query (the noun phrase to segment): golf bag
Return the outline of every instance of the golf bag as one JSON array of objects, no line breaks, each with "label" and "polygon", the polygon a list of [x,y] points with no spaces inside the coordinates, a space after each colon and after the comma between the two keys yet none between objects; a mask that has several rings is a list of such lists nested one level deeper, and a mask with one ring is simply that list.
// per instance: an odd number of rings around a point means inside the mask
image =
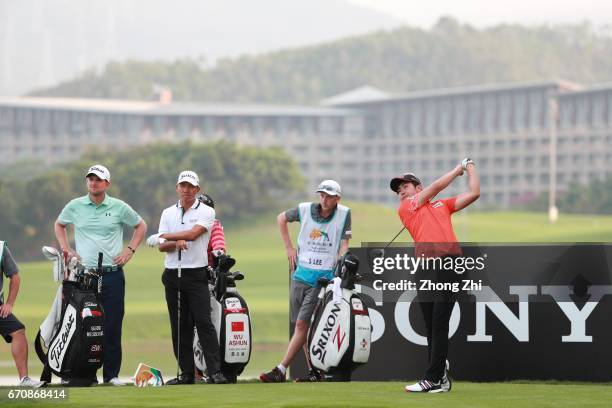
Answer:
[{"label": "golf bag", "polygon": [[[235,281],[244,279],[244,275],[238,271],[230,272],[235,263],[234,259],[223,254],[218,260],[216,268],[209,268],[209,282],[211,309],[211,318],[216,331],[220,347],[221,361],[221,371],[230,382],[235,383],[249,361],[252,347],[252,335],[250,319],[247,303],[239,294],[236,287]],[[193,347],[195,366],[202,371],[206,371],[206,364],[197,332],[194,327],[194,336]]]},{"label": "golf bag", "polygon": [[359,262],[358,258],[348,252],[338,261],[335,272],[335,278],[331,281],[321,278],[318,283],[321,287],[320,299],[313,314],[307,340],[309,359],[312,367],[322,372],[327,380],[336,381],[350,381],[352,372],[359,366],[366,363],[369,359],[372,329],[368,309],[360,297],[355,291],[354,282],[360,278],[357,272]]},{"label": "golf bag", "polygon": [[[68,386],[91,386],[96,380],[96,373],[103,363],[104,311],[100,295],[101,284],[102,258],[100,253],[98,269],[86,270],[76,259],[72,259],[67,269],[64,264],[63,269],[70,272],[69,276],[63,280],[50,313],[41,326],[35,341],[35,350],[44,366],[41,381],[51,382],[52,373],[66,381]],[[62,255],[54,248],[44,247],[43,251],[50,260],[53,256],[55,266],[63,262]]]}]

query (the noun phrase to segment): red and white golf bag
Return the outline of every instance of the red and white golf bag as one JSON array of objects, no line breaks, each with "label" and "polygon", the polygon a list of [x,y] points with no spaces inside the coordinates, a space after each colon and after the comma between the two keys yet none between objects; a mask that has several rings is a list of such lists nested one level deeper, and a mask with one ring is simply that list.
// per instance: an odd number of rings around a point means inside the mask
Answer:
[{"label": "red and white golf bag", "polygon": [[313,314],[308,334],[308,343],[309,357],[312,367],[324,373],[326,378],[335,381],[350,381],[352,372],[361,365],[367,363],[370,354],[371,334],[372,328],[368,309],[354,289],[354,281],[359,278],[357,274],[359,259],[348,252],[339,261],[335,273],[336,277],[331,281],[324,280],[320,282],[324,286],[321,290],[320,299]]},{"label": "red and white golf bag", "polygon": [[[235,281],[245,279],[241,272],[228,272],[235,263],[234,259],[224,255],[219,258],[219,262],[213,273],[215,277],[215,283],[211,287],[211,318],[216,331],[219,343],[221,356],[221,371],[230,382],[235,383],[250,359],[252,344],[252,336],[250,318],[247,303],[238,293]],[[201,345],[195,328],[194,335],[193,347],[195,366],[202,371],[207,370]]]}]

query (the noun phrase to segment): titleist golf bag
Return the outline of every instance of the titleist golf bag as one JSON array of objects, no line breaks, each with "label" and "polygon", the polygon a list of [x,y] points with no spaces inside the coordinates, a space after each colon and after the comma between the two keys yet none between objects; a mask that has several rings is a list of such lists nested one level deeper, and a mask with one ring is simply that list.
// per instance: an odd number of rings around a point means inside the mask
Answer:
[{"label": "titleist golf bag", "polygon": [[100,295],[102,282],[102,253],[99,254],[98,268],[87,270],[73,257],[67,268],[63,254],[51,247],[43,247],[43,254],[54,262],[54,276],[56,280],[63,279],[62,284],[59,288],[50,313],[41,325],[35,341],[35,350],[44,366],[41,381],[51,382],[52,373],[66,381],[68,386],[91,386],[96,380],[96,372],[102,366],[104,313]]},{"label": "titleist golf bag", "polygon": [[318,303],[313,314],[307,340],[310,362],[312,367],[322,372],[327,380],[336,381],[350,381],[352,372],[359,366],[366,363],[369,359],[372,329],[368,309],[360,297],[355,291],[355,283],[360,277],[357,273],[359,262],[359,258],[347,252],[338,262],[335,271],[335,278],[331,281],[324,279],[320,279],[321,292]]},{"label": "titleist golf bag", "polygon": [[[215,268],[209,268],[209,282],[211,309],[211,318],[216,331],[220,347],[221,361],[221,371],[230,383],[235,383],[250,359],[252,343],[252,336],[250,318],[247,303],[238,293],[235,282],[244,279],[244,275],[240,272],[230,272],[236,261],[229,256],[221,255]],[[205,371],[206,365],[200,342],[198,337],[197,330],[194,329],[194,335],[193,348],[195,365],[200,371]]]}]

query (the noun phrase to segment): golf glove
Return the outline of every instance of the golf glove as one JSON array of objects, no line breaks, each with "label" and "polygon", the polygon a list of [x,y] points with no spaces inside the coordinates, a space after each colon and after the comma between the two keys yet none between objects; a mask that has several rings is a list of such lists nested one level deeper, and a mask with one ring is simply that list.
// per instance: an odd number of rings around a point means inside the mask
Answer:
[{"label": "golf glove", "polygon": [[466,170],[468,164],[473,164],[475,165],[474,161],[468,157],[465,157],[461,162],[461,166],[463,170]]},{"label": "golf glove", "polygon": [[166,241],[165,239],[160,237],[161,233],[157,233],[152,235],[147,238],[146,242],[147,246],[152,247],[158,247],[158,246]]}]

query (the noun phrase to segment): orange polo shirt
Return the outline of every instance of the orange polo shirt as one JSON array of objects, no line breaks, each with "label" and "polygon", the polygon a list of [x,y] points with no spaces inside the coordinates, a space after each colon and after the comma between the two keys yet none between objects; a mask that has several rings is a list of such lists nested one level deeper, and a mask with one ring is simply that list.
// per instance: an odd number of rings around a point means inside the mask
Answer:
[{"label": "orange polo shirt", "polygon": [[418,207],[418,195],[402,200],[398,209],[398,214],[402,222],[412,237],[415,243],[415,255],[419,256],[422,254],[429,257],[451,255],[461,255],[462,253],[453,229],[451,220],[451,216],[455,211],[455,207],[456,197],[426,202],[420,207]]}]

